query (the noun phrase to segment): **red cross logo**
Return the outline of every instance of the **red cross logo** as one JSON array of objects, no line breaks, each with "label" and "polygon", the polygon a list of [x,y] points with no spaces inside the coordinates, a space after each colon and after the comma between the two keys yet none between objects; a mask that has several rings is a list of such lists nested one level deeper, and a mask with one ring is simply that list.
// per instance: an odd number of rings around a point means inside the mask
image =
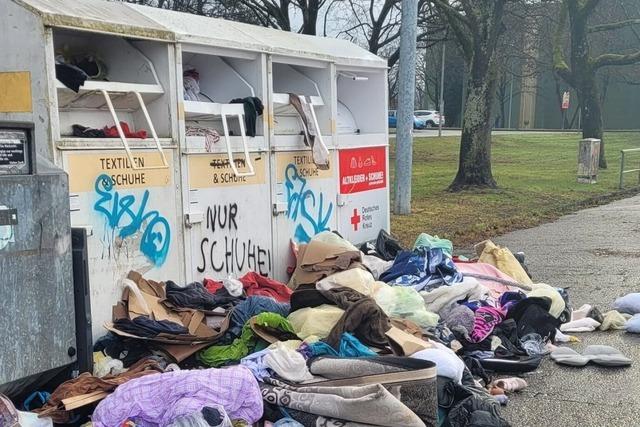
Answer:
[{"label": "red cross logo", "polygon": [[351,224],[352,224],[354,228],[354,232],[358,230],[358,225],[361,221],[361,217],[358,215],[358,211],[357,208],[354,208],[353,212],[353,216],[349,219],[351,219]]}]

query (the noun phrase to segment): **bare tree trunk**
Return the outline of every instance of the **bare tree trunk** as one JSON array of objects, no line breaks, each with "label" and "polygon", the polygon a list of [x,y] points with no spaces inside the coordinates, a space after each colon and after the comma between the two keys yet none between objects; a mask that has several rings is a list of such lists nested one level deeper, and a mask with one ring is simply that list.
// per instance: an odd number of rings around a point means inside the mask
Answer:
[{"label": "bare tree trunk", "polygon": [[464,105],[458,171],[449,188],[451,192],[465,189],[496,188],[497,185],[492,175],[491,164],[491,149],[492,111],[498,78],[497,69],[496,50],[500,36],[504,29],[503,17],[506,0],[481,1],[473,0],[458,0],[457,2],[465,12],[463,13],[452,7],[450,1],[440,0],[431,0],[446,20],[463,54],[468,71],[466,82],[467,90],[463,101]]},{"label": "bare tree trunk", "polygon": [[472,64],[467,85],[468,92],[465,104],[465,112],[462,131],[458,172],[453,182],[449,187],[449,191],[458,191],[473,187],[496,188],[497,185],[492,175],[491,166],[491,114],[496,84],[495,65],[492,60],[489,64],[478,61]]},{"label": "bare tree trunk", "polygon": [[316,31],[318,15],[320,5],[318,0],[308,0],[310,1],[300,3],[302,7],[303,20],[303,24],[301,30],[302,34],[312,35],[316,35]]},{"label": "bare tree trunk", "polygon": [[605,154],[605,142],[603,138],[603,124],[601,100],[598,87],[596,74],[597,68],[590,52],[588,21],[591,11],[586,4],[581,4],[577,2],[568,2],[566,5],[570,20],[571,44],[571,72],[560,60],[561,56],[555,59],[556,71],[572,86],[576,89],[581,107],[581,124],[584,138],[593,138],[600,139],[600,150],[599,167],[605,169],[607,165]]},{"label": "bare tree trunk", "polygon": [[596,77],[596,71],[591,63],[590,48],[587,36],[588,32],[587,25],[588,19],[588,15],[582,14],[576,14],[572,16],[571,24],[572,38],[572,60],[573,76],[581,106],[582,117],[581,118],[583,138],[595,138],[601,140],[599,166],[601,168],[607,168],[607,164],[605,156],[605,143],[603,139],[603,126],[602,111],[599,92]]}]

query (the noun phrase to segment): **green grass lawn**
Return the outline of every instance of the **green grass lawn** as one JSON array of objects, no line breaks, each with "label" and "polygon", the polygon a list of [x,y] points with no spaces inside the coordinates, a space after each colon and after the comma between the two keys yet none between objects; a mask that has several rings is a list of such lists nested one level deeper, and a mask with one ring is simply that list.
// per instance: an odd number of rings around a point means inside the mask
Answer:
[{"label": "green grass lawn", "polygon": [[[513,230],[531,227],[585,207],[623,197],[638,188],[638,175],[626,174],[626,186],[630,191],[618,192],[620,149],[640,147],[640,133],[619,132],[605,134],[608,169],[600,171],[597,184],[577,184],[576,179],[578,142],[581,136],[576,133],[493,135],[492,151],[493,174],[499,186],[497,190],[451,193],[446,190],[457,172],[459,137],[421,138],[414,139],[412,193],[412,214],[405,216],[392,215],[391,223],[392,231],[406,245],[412,245],[417,234],[424,232],[453,240],[455,246],[467,247],[478,241]],[[393,138],[390,152],[392,201],[393,197],[393,170],[395,162],[395,140]],[[627,156],[627,164],[640,165],[640,153]]]}]

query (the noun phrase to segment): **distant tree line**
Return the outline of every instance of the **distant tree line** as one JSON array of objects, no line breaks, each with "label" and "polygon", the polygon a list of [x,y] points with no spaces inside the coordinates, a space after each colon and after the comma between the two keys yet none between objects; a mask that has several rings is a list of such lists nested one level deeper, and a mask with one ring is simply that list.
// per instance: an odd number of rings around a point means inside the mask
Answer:
[{"label": "distant tree line", "polygon": [[[563,87],[569,86],[577,93],[583,137],[601,139],[600,167],[606,168],[605,145],[603,134],[602,106],[610,82],[617,81],[632,85],[640,85],[639,71],[635,64],[640,64],[640,1],[634,0],[418,0],[418,55],[416,95],[420,107],[438,104],[440,57],[437,53],[444,42],[453,49],[445,63],[448,75],[445,87],[445,98],[451,100],[446,111],[448,122],[461,122],[462,131],[458,172],[449,190],[497,187],[491,168],[491,131],[495,124],[504,127],[508,100],[512,95],[508,87],[513,78],[520,79],[519,91],[533,90],[540,73],[553,71],[559,110]],[[306,34],[346,38],[387,59],[390,69],[389,91],[392,102],[395,94],[395,68],[398,62],[401,0],[125,0],[133,3],[237,21]],[[574,117],[566,119],[568,124],[576,121]],[[464,117],[456,117],[462,110]]]}]

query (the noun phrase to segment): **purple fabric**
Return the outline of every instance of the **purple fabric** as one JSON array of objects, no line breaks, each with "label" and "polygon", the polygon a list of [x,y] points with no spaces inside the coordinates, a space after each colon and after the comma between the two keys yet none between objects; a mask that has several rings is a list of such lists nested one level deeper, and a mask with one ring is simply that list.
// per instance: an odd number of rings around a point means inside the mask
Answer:
[{"label": "purple fabric", "polygon": [[519,291],[510,291],[503,293],[500,297],[499,302],[500,308],[505,312],[509,312],[510,308],[520,301],[526,298],[526,294]]},{"label": "purple fabric", "polygon": [[137,425],[147,427],[166,426],[178,417],[190,415],[200,411],[203,407],[218,404],[223,406],[231,419],[240,419],[252,424],[260,419],[263,413],[263,402],[258,383],[249,369],[242,366],[235,366],[230,368],[180,371],[151,375],[131,380],[119,387],[96,407],[92,419],[94,427],[120,427],[125,420],[133,420]]}]

